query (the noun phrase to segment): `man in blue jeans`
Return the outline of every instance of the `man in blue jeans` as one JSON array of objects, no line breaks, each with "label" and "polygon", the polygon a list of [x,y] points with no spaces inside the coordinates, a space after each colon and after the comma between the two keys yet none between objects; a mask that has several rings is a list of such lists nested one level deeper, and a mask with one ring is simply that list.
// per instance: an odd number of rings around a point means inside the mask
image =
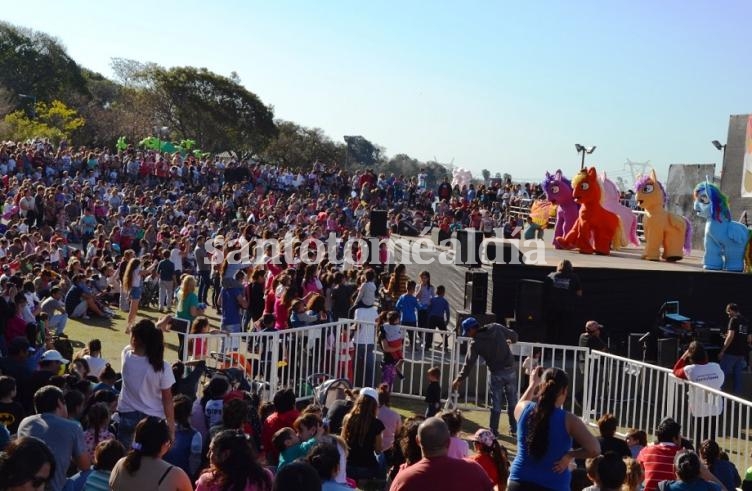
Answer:
[{"label": "man in blue jeans", "polygon": [[211,271],[211,264],[205,248],[205,236],[201,235],[197,239],[194,253],[198,275],[198,290],[197,294],[199,298],[199,302],[206,304],[207,300],[209,287],[211,283],[210,275]]},{"label": "man in blue jeans", "polygon": [[747,366],[750,338],[748,323],[747,319],[740,314],[738,305],[734,303],[729,303],[726,307],[726,312],[729,317],[729,322],[723,346],[718,355],[720,365],[727,381],[733,375],[733,395],[742,396],[742,383],[741,376],[742,372]]},{"label": "man in blue jeans", "polygon": [[469,375],[479,356],[483,358],[490,372],[490,396],[492,405],[490,417],[490,428],[498,438],[498,430],[501,411],[501,400],[502,394],[506,400],[511,434],[515,437],[517,428],[517,422],[514,416],[514,409],[517,402],[517,383],[514,357],[508,344],[518,342],[518,333],[498,323],[490,323],[482,327],[474,317],[469,317],[462,322],[460,335],[472,338],[467,353],[465,362],[458,376],[453,382],[452,389],[457,392],[463,382]]}]

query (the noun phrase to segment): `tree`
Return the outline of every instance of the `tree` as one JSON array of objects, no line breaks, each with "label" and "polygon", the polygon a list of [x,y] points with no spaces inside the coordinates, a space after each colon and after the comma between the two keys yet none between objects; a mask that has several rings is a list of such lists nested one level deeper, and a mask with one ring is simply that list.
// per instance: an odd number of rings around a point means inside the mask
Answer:
[{"label": "tree", "polygon": [[4,121],[9,138],[15,140],[24,140],[34,138],[46,138],[56,144],[63,140],[69,140],[73,132],[81,128],[85,123],[84,118],[80,117],[76,110],[70,108],[57,99],[50,104],[38,102],[35,107],[36,118],[32,119],[27,116],[24,111],[16,111],[5,116]]},{"label": "tree", "polygon": [[345,153],[344,145],[334,143],[320,128],[306,128],[289,121],[276,121],[278,132],[277,136],[272,139],[261,154],[262,159],[287,166],[295,167],[306,166],[316,161],[329,164],[344,161]]},{"label": "tree", "polygon": [[491,173],[488,169],[482,169],[482,176],[484,180],[485,183],[488,183],[490,179]]},{"label": "tree", "polygon": [[16,96],[16,108],[32,103],[27,99],[18,98],[18,94],[28,94],[39,100],[49,100],[56,99],[67,101],[72,94],[87,95],[86,81],[79,66],[69,57],[61,43],[49,35],[9,24],[0,21],[0,83]]},{"label": "tree", "polygon": [[498,173],[497,174],[497,178],[501,178],[502,179],[504,183],[509,183],[510,185],[512,181],[512,177],[511,174],[507,173],[504,173],[503,176]]},{"label": "tree", "polygon": [[143,69],[135,74],[135,87],[142,85],[149,100],[149,105],[156,110],[156,124],[169,126],[176,138],[191,138],[197,141],[199,147],[207,151],[216,152],[232,149],[257,154],[278,134],[273,118],[273,107],[264,105],[257,96],[229,78],[215,74],[204,68],[184,67],[166,69],[152,65],[145,65]]},{"label": "tree", "polygon": [[369,167],[377,164],[381,158],[384,149],[372,143],[361,136],[345,136],[345,143],[347,146],[347,163],[354,163],[363,165]]}]

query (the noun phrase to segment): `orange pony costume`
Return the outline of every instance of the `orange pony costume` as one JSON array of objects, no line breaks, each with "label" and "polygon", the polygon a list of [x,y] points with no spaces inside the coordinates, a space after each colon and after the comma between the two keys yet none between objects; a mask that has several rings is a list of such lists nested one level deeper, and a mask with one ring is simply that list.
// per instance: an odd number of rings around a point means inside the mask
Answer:
[{"label": "orange pony costume", "polygon": [[595,254],[608,255],[613,247],[619,247],[626,244],[619,216],[609,211],[603,207],[604,191],[602,187],[595,168],[591,167],[590,169],[580,171],[572,180],[573,198],[580,206],[578,216],[572,228],[566,235],[555,237],[555,244],[562,249],[578,249],[581,254]]}]

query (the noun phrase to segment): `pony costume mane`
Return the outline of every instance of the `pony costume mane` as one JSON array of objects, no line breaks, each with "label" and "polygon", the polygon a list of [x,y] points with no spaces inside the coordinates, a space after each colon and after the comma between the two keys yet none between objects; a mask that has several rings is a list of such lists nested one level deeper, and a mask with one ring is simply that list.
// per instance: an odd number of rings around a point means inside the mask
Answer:
[{"label": "pony costume mane", "polygon": [[703,201],[703,194],[707,197],[710,208],[711,215],[713,219],[719,222],[732,220],[727,196],[721,192],[719,188],[715,184],[708,182],[702,182],[697,184],[694,190],[694,199],[701,202]]},{"label": "pony costume mane", "polygon": [[634,185],[636,191],[644,188],[647,184],[652,184],[658,188],[661,192],[663,196],[663,205],[665,208],[668,204],[669,196],[661,182],[654,178],[649,174],[644,174],[639,176]]},{"label": "pony costume mane", "polygon": [[564,184],[571,190],[572,186],[571,181],[563,175],[561,170],[557,170],[553,175],[547,172],[544,179],[541,183],[541,187],[543,188],[546,193],[548,193],[551,186],[555,185],[557,183]]}]

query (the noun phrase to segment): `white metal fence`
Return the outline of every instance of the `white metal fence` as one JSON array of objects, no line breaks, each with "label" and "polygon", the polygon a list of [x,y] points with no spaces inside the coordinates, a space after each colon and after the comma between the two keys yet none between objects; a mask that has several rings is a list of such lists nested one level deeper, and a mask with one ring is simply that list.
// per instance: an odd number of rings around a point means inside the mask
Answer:
[{"label": "white metal fence", "polygon": [[[703,438],[713,436],[741,471],[747,468],[751,449],[748,436],[752,425],[752,402],[676,378],[669,369],[603,352],[589,352],[586,348],[520,342],[511,346],[517,365],[519,394],[528,382],[522,362],[540,350],[540,365],[564,369],[570,376],[569,396],[565,407],[594,427],[602,414],[611,413],[617,418],[621,434],[630,428],[642,429],[652,436],[659,422],[669,415],[681,424],[684,435],[696,445]],[[383,352],[378,344],[375,324],[342,319],[338,322],[281,331],[228,334],[194,334],[185,336],[183,360],[206,359],[211,368],[236,368],[268,399],[279,388],[293,387],[301,399],[313,397],[313,388],[328,378],[345,378],[355,386],[378,386],[385,377],[382,368]],[[457,336],[451,332],[401,326],[404,332],[402,377],[397,376],[392,383],[392,394],[420,400],[425,396],[427,382],[426,371],[432,367],[439,367],[444,398],[450,397],[451,383],[462,367],[471,339]],[[479,358],[462,387],[457,399],[460,408],[478,410],[490,409],[487,368]]]}]

